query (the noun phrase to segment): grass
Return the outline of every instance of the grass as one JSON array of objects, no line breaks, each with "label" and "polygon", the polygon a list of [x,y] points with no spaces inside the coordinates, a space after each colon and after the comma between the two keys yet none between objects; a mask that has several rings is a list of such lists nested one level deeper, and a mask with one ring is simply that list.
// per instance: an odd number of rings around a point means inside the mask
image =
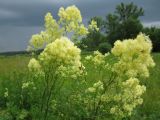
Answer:
[{"label": "grass", "polygon": [[150,72],[150,77],[146,80],[145,84],[146,82],[147,91],[145,95],[144,96],[144,103],[141,108],[141,112],[142,110],[143,112],[144,117],[150,118],[150,120],[160,120],[160,54],[156,53],[157,54],[153,54],[153,57],[156,64],[155,68],[153,68]]},{"label": "grass", "polygon": [[[139,112],[138,114],[143,117],[140,119],[154,120],[160,120],[160,53],[154,53],[153,56],[154,60],[156,64],[155,68],[152,69],[150,73],[150,76],[145,82],[147,89],[147,91],[144,96],[144,101],[143,105],[139,107]],[[12,72],[17,71],[25,71],[23,70],[27,69],[27,65],[29,61],[30,57],[29,56],[21,55],[17,55],[13,56],[0,56],[0,80],[6,80],[4,79],[12,73]],[[91,77],[97,77],[98,79],[98,76],[91,75]],[[85,56],[84,54],[83,56]],[[137,117],[136,119],[138,119]]]},{"label": "grass", "polygon": [[16,55],[14,56],[0,56],[0,75],[1,77],[5,75],[7,75],[15,71],[21,71],[27,68],[27,64],[28,64],[30,57],[26,55]]}]

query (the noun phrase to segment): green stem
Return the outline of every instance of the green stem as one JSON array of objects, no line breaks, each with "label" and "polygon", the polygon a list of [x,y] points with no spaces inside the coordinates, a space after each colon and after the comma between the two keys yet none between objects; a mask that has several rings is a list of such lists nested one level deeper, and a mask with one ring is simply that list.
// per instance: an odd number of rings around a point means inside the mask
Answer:
[{"label": "green stem", "polygon": [[[112,73],[109,80],[109,82],[106,86],[103,82],[104,87],[104,91],[102,93],[100,98],[101,98],[104,93],[105,95],[105,93],[110,85],[115,81],[113,80],[117,77],[113,75],[115,74]],[[94,116],[93,120],[95,120],[99,110],[100,106],[102,103],[101,99],[100,99],[97,105],[95,109]]]},{"label": "green stem", "polygon": [[52,85],[51,86],[50,90],[47,92],[49,92],[48,97],[46,103],[46,107],[44,115],[44,120],[47,120],[47,118],[49,107],[50,99],[54,88],[56,83],[57,77],[58,76],[56,76]]}]

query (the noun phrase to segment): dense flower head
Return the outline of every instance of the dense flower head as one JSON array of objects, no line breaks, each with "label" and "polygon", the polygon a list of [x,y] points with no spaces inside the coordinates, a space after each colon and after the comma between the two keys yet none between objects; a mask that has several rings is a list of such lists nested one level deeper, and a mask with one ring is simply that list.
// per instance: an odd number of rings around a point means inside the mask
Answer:
[{"label": "dense flower head", "polygon": [[68,32],[74,32],[73,37],[79,37],[79,36],[88,34],[88,30],[84,25],[83,23],[82,25],[82,17],[79,9],[74,5],[72,6],[70,6],[65,9],[62,6],[59,10],[58,16],[60,17],[59,23],[60,23],[67,33]]},{"label": "dense flower head", "polygon": [[89,33],[87,28],[82,24],[80,26],[79,24],[79,28],[78,26],[76,31],[75,31],[77,35],[85,35]]},{"label": "dense flower head", "polygon": [[105,56],[101,53],[98,51],[94,51],[94,55],[95,55],[93,60],[95,64],[104,64],[105,62]]},{"label": "dense flower head", "polygon": [[39,61],[34,58],[30,59],[28,66],[28,67],[31,72],[35,71],[33,72],[38,71],[41,69],[41,65],[40,65]]},{"label": "dense flower head", "polygon": [[29,42],[29,50],[37,49],[41,49],[47,44],[54,41],[55,39],[60,38],[61,34],[62,36],[62,31],[59,27],[59,23],[58,25],[56,21],[52,16],[51,13],[47,13],[45,17],[45,31],[43,31],[38,34],[32,35],[31,40]]},{"label": "dense flower head", "polygon": [[[62,7],[60,8],[58,13],[59,19],[59,20],[54,19],[51,13],[49,12],[46,14],[44,19],[45,23],[45,30],[41,32],[38,34],[33,35],[29,43],[29,45],[27,49],[29,51],[40,49],[43,49],[47,44],[51,43],[57,39],[58,39],[62,36],[66,36],[69,34],[72,41],[75,40],[77,40],[79,37],[87,35],[89,33],[88,29],[82,22],[82,17],[79,9],[74,5],[70,6],[65,9]],[[98,29],[95,22],[92,22],[92,26],[91,24],[90,27]]]},{"label": "dense flower head", "polygon": [[139,84],[139,80],[136,78],[131,78],[129,79],[124,82],[122,82],[120,93],[114,96],[114,100],[116,103],[117,104],[113,106],[110,111],[112,115],[113,114],[117,116],[117,117],[122,118],[128,116],[130,116],[131,115],[134,108],[138,105],[142,104],[143,100],[141,97],[146,90],[146,87],[142,85]]},{"label": "dense flower head", "polygon": [[81,63],[80,59],[81,59],[80,55],[81,51],[80,49],[76,47],[72,41],[71,41],[66,37],[62,37],[59,39],[57,39],[51,43],[49,43],[40,55],[39,55],[37,60],[34,58],[31,59],[28,65],[29,70],[35,72],[43,74],[45,74],[45,72],[46,70],[52,68],[53,70],[51,71],[55,73],[53,74],[57,74],[61,76],[61,77],[65,77],[69,76],[73,78],[75,78],[83,73],[84,67]]},{"label": "dense flower head", "polygon": [[52,42],[56,39],[61,37],[62,33],[62,29],[60,29],[60,27],[56,20],[55,20],[50,12],[48,12],[45,17],[45,24],[46,34],[47,34],[49,38],[46,38],[46,41],[51,42]]},{"label": "dense flower head", "polygon": [[97,22],[93,20],[92,20],[89,26],[88,25],[89,30],[94,30],[99,31],[99,28],[97,26]]},{"label": "dense flower head", "polygon": [[99,82],[94,83],[92,87],[90,87],[85,91],[88,92],[93,93],[97,91],[101,91],[105,88],[103,88],[103,83],[101,81],[97,81]]},{"label": "dense flower head", "polygon": [[43,47],[44,43],[44,40],[41,34],[36,34],[32,36],[29,42],[31,48],[39,49],[39,48]]},{"label": "dense flower head", "polygon": [[55,19],[53,19],[53,17],[51,13],[49,11],[45,16],[45,26],[46,28],[50,28],[52,26],[53,28],[52,24],[53,25],[57,24]]},{"label": "dense flower head", "polygon": [[95,67],[106,66],[107,66],[108,62],[107,64],[106,59],[109,54],[109,53],[104,54],[104,55],[98,51],[94,51],[93,55],[89,55],[85,57],[85,60],[89,62],[92,62],[93,63]]},{"label": "dense flower head", "polygon": [[74,5],[70,6],[65,9],[64,9],[62,6],[59,10],[58,16],[60,17],[60,21],[64,21],[69,22],[73,21],[74,22],[82,22],[82,19],[81,14],[78,8]]},{"label": "dense flower head", "polygon": [[113,55],[117,56],[119,60],[114,66],[114,71],[116,71],[120,76],[120,74],[123,75],[123,74],[129,77],[148,77],[149,75],[149,73],[148,68],[153,67],[155,64],[150,54],[152,49],[152,44],[148,36],[143,35],[145,34],[140,33],[135,39],[130,39],[122,41],[116,41],[112,50]]},{"label": "dense flower head", "polygon": [[69,39],[65,37],[61,37],[60,39],[57,39],[53,42],[47,45],[43,52],[41,53],[39,59],[40,57],[40,61],[44,63],[48,63],[53,62],[57,64],[68,64],[75,63],[80,64],[80,51],[81,53],[80,49],[78,49],[75,45],[74,47],[74,43],[69,40]]}]

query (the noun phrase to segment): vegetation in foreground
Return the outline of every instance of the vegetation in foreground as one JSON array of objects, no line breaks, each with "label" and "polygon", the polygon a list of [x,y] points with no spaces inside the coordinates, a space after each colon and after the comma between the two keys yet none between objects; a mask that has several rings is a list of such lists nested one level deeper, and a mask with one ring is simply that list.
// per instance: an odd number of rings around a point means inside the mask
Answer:
[{"label": "vegetation in foreground", "polygon": [[[13,74],[5,80],[1,80],[1,102],[2,119],[25,120],[37,119],[44,120],[50,120],[55,119],[62,120],[66,119],[92,120],[109,120],[113,119],[117,120],[126,119],[139,119],[139,117],[146,119],[144,115],[140,115],[141,108],[140,105],[143,104],[143,96],[146,90],[146,79],[148,79],[150,75],[150,71],[149,69],[154,67],[155,63],[151,56],[152,44],[148,36],[141,33],[134,39],[129,39],[122,41],[118,40],[114,43],[114,47],[112,48],[110,53],[103,54],[97,51],[92,54],[87,56],[81,60],[81,50],[75,46],[75,45],[72,41],[76,41],[81,35],[84,36],[88,34],[92,31],[98,31],[97,24],[93,19],[87,29],[83,24],[80,12],[76,6],[70,6],[65,9],[61,7],[58,14],[60,18],[57,22],[49,12],[45,17],[45,31],[35,35],[33,35],[29,43],[29,50],[36,50],[44,47],[44,50],[38,56],[34,56],[29,60],[28,69],[20,72],[13,72]],[[72,32],[71,40],[66,35]]]},{"label": "vegetation in foreground", "polygon": [[[136,114],[133,118],[133,120],[137,119],[146,120],[156,120],[160,118],[160,104],[159,99],[160,99],[159,95],[160,93],[159,86],[160,82],[159,80],[160,76],[159,72],[160,74],[160,55],[159,53],[155,53],[154,55],[153,53],[153,58],[156,64],[155,68],[151,70],[150,76],[145,82],[145,83],[147,90],[143,97],[144,99],[143,103],[138,109]],[[4,101],[2,101],[2,99],[4,95],[4,88],[8,86],[12,86],[10,87],[13,88],[15,87],[12,85],[16,85],[16,76],[14,79],[12,75],[15,75],[15,72],[21,72],[22,75],[26,73],[26,68],[28,64],[30,58],[29,56],[17,55],[19,56],[14,55],[16,56],[1,56],[0,59],[0,86],[0,96],[1,100],[0,107],[0,119],[6,120],[10,120],[9,117],[7,117],[6,113],[8,112],[4,110]],[[91,55],[93,53],[88,53],[87,51],[87,54],[82,55],[82,61],[84,61],[84,59],[87,55]],[[91,75],[89,79],[95,78],[99,77],[95,75],[96,76]],[[24,80],[19,77],[23,77],[22,76],[18,76],[20,82],[21,82]],[[90,73],[93,73],[94,69],[90,69]],[[107,73],[105,70],[104,73]],[[15,82],[10,82],[13,81]],[[87,65],[86,67],[88,67]]]}]

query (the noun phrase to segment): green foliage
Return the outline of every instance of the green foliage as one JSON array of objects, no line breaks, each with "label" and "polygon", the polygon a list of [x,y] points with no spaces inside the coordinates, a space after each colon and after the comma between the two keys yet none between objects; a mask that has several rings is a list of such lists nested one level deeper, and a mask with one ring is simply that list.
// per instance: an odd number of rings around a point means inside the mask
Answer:
[{"label": "green foliage", "polygon": [[150,28],[144,28],[143,31],[147,36],[148,34],[153,44],[153,51],[155,52],[159,52],[160,50],[160,28],[152,27]]},{"label": "green foliage", "polygon": [[[12,91],[9,89],[16,89],[13,91],[18,91],[14,93],[16,104],[19,100],[18,96],[19,92],[19,91],[16,86],[18,85],[16,81],[19,79],[19,81],[22,81],[22,78],[26,76],[26,74],[22,74],[27,72],[25,70],[28,63],[29,57],[23,56],[13,56],[11,57],[0,57],[0,63],[1,69],[0,76],[0,98],[1,102],[0,107],[0,119],[5,120],[12,120],[12,117],[10,113],[6,108],[5,100],[6,101],[4,97],[5,87],[6,87],[10,88],[7,90]],[[159,64],[160,58],[160,53],[155,53],[157,54],[153,54],[154,61],[156,62],[156,66],[155,68],[151,70],[150,77],[146,80],[142,82],[146,85],[147,90],[144,96],[144,101],[142,106],[138,107],[136,111],[134,111],[134,116],[131,117],[131,120],[139,120],[137,119],[146,120],[156,120],[160,117],[160,113],[159,108],[160,110],[159,96],[160,92],[159,87],[160,81],[159,83],[160,73],[160,62]],[[72,102],[73,98],[71,101],[66,97],[73,92],[70,91],[75,88],[76,88],[76,85],[80,85],[83,89],[85,87],[81,85],[76,81],[71,84],[68,80],[65,84],[64,88],[58,93],[57,94],[57,99],[61,100],[57,102],[52,101],[52,108],[55,109],[55,108],[60,109],[61,113],[67,113],[71,115],[76,115],[81,114],[84,112],[80,109],[82,105],[78,103],[74,107],[80,111],[78,112],[74,111],[72,107],[67,104],[69,103],[76,104]],[[33,109],[29,110],[29,115],[27,120],[36,119],[39,115],[40,117],[39,109],[36,102],[40,91],[42,90],[40,86],[39,90],[40,90],[37,95],[35,94],[31,94],[36,97],[35,101],[30,102],[31,106],[32,104],[32,108]],[[94,67],[90,64],[85,63],[86,68],[88,72],[87,79],[91,79],[87,86],[90,86],[94,80],[100,79],[100,77],[97,72],[95,74],[95,69],[91,68]],[[17,70],[15,71],[17,72],[21,71],[21,74],[22,75],[19,74],[15,75],[20,77],[14,77],[13,79],[13,74],[9,74],[13,72],[13,70]],[[91,55],[91,53],[82,53],[83,57],[82,56],[82,61],[85,61],[84,57],[87,55]],[[20,109],[16,107],[11,109],[13,110],[12,111],[21,113],[22,112],[18,110]],[[102,71],[106,76],[109,74],[107,71]],[[109,62],[113,62],[112,58]],[[2,68],[5,68],[5,71],[1,71],[3,70]],[[65,101],[68,100],[68,101],[65,105]],[[14,112],[13,116],[14,115],[18,117]],[[31,115],[34,118],[30,118]],[[39,82],[38,78],[36,81]],[[63,119],[61,118],[56,118],[59,119]],[[9,64],[7,68],[6,66]],[[54,114],[57,115],[58,113]],[[24,81],[25,77],[23,80]],[[54,105],[59,105],[57,106]]]},{"label": "green foliage", "polygon": [[[91,19],[89,22],[90,24],[91,20],[95,20],[99,29],[99,31],[90,31],[90,33],[86,36],[88,37],[83,38],[81,44],[82,44],[81,46],[86,46],[89,48],[86,50],[96,50],[100,43],[107,42],[109,42],[113,47],[114,42],[117,40],[121,40],[130,38],[134,38],[142,31],[143,27],[143,26],[139,19],[140,16],[143,16],[144,12],[143,9],[138,7],[132,3],[126,4],[122,3],[118,5],[117,6],[114,13],[111,13],[106,16],[106,19],[101,18],[103,17],[98,17],[96,16],[92,18]],[[84,47],[80,47],[82,48]]]},{"label": "green foliage", "polygon": [[110,44],[111,42],[112,46],[113,44],[117,39],[121,40],[131,38],[135,38],[139,33],[142,29],[143,27],[140,21],[136,19],[130,18],[128,20],[123,22],[124,23],[118,24],[120,23],[113,23],[117,25],[114,26],[116,26],[113,31],[109,32],[107,38]]},{"label": "green foliage", "polygon": [[131,38],[135,38],[139,32],[141,32],[143,27],[139,19],[139,17],[143,15],[144,12],[142,8],[138,8],[137,6],[132,3],[126,4],[122,3],[119,5],[117,5],[115,12],[112,14],[107,15],[106,20],[106,28],[107,38],[109,42],[113,45],[116,40],[121,40]]},{"label": "green foliage", "polygon": [[133,3],[132,1],[131,3],[127,4],[122,3],[118,5],[117,4],[116,11],[115,12],[119,19],[119,20],[123,22],[124,21],[128,20],[130,18],[138,19],[139,17],[144,15],[144,11],[143,8],[139,7],[141,8],[136,7],[138,6],[134,4]]},{"label": "green foliage", "polygon": [[100,43],[98,47],[98,49],[101,53],[105,54],[103,53],[106,53],[110,51],[112,47],[108,42],[103,42],[105,43]]},{"label": "green foliage", "polygon": [[94,16],[96,17],[91,18],[89,22],[88,21],[89,25],[92,21],[96,21],[97,25],[98,29],[99,28],[98,32],[97,30],[89,30],[89,32],[85,38],[84,36],[79,44],[80,48],[84,50],[87,50],[92,51],[97,50],[100,43],[105,42],[106,42],[106,37],[103,33],[102,31],[104,31],[105,23],[105,22],[102,17]]},{"label": "green foliage", "polygon": [[97,50],[100,43],[105,42],[105,36],[101,33],[98,31],[93,31],[86,36],[88,37],[83,38],[81,42],[81,46],[84,45],[82,46],[86,46],[85,49],[91,51]]}]

